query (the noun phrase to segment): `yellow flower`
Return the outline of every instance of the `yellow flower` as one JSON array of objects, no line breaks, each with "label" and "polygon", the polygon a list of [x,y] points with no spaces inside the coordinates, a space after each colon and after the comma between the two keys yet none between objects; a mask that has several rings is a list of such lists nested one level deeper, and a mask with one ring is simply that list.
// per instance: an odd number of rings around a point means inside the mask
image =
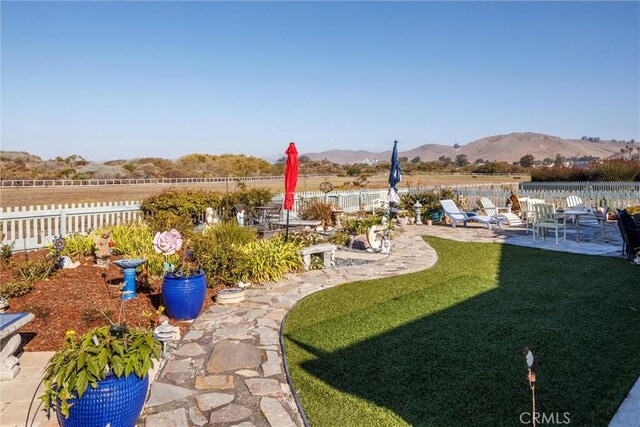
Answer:
[{"label": "yellow flower", "polygon": [[157,309],[157,314],[160,315],[164,312],[165,308],[164,306],[159,306],[158,311]]},{"label": "yellow flower", "polygon": [[66,331],[66,333],[67,338],[68,337],[73,336],[77,333],[76,332],[75,330],[70,330]]}]

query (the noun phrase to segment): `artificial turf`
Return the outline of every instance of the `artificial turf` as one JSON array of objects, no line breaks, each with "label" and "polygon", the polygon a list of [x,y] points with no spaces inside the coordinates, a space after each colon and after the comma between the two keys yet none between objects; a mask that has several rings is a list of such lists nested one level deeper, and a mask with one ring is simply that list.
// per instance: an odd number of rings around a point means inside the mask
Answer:
[{"label": "artificial turf", "polygon": [[309,296],[291,311],[284,326],[286,357],[293,382],[311,426],[386,426],[401,425],[450,426],[465,425],[500,426],[521,425],[521,413],[531,412],[531,399],[522,347],[529,346],[538,361],[536,393],[537,411],[574,426],[606,425],[640,374],[640,269],[621,259],[570,254],[497,244],[465,243],[426,237],[427,242],[438,252],[439,260],[433,268],[401,276],[346,284]]}]

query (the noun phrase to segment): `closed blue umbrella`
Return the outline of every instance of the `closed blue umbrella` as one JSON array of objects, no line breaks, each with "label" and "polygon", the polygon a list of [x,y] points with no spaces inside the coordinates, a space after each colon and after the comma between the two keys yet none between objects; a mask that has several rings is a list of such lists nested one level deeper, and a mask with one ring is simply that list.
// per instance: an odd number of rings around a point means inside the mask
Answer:
[{"label": "closed blue umbrella", "polygon": [[389,182],[390,187],[397,191],[396,185],[401,182],[402,174],[401,167],[398,155],[398,150],[397,145],[399,141],[395,140],[393,149],[392,153],[390,171],[388,182]]}]

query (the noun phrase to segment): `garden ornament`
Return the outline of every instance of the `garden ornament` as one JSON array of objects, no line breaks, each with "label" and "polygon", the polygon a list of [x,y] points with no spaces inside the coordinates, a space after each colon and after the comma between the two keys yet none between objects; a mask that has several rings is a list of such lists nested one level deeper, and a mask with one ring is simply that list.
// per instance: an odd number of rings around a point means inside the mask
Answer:
[{"label": "garden ornament", "polygon": [[3,297],[0,297],[0,313],[4,313],[7,308],[9,307],[9,303],[7,299]]},{"label": "garden ornament", "polygon": [[109,263],[109,258],[111,255],[110,248],[112,247],[112,243],[109,231],[105,231],[99,236],[94,236],[94,241],[98,249],[95,251],[96,261],[96,265],[99,267],[106,268]]},{"label": "garden ornament", "polygon": [[536,376],[535,372],[536,364],[533,354],[528,347],[524,347],[522,351],[528,368],[528,380],[532,395],[532,413],[531,415],[533,426],[534,427],[536,426],[536,421],[535,398],[535,388]]},{"label": "garden ornament", "polygon": [[164,269],[165,272],[169,271],[173,271],[173,264],[169,263],[167,257],[173,254],[182,247],[183,241],[180,234],[177,230],[173,229],[172,230],[163,232],[157,232],[153,240],[153,245],[156,252],[165,256]]},{"label": "garden ornament", "polygon": [[61,268],[66,269],[72,269],[76,268],[81,265],[80,261],[73,262],[71,258],[67,256],[61,256],[59,260],[58,264]]}]

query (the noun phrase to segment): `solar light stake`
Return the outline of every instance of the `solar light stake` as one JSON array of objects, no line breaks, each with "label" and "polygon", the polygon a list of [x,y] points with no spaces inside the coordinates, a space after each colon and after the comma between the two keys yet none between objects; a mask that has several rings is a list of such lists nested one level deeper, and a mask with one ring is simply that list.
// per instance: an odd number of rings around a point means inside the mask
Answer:
[{"label": "solar light stake", "polygon": [[532,398],[532,423],[533,427],[537,426],[536,425],[536,420],[535,397],[535,389],[536,375],[534,370],[536,366],[533,354],[528,347],[523,348],[523,353],[528,369],[528,377],[529,385],[531,390]]}]

